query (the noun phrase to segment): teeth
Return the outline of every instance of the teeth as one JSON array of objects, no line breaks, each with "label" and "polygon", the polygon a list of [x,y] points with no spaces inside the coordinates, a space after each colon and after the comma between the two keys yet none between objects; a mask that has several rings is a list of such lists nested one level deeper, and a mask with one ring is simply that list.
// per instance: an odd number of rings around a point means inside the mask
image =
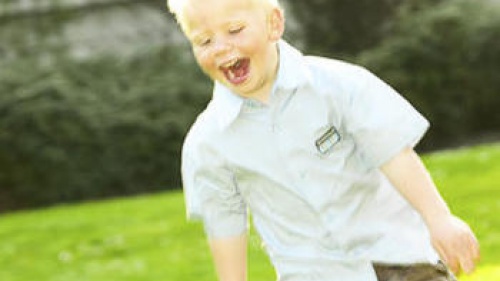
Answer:
[{"label": "teeth", "polygon": [[228,70],[228,75],[230,80],[232,80],[236,77],[234,73],[232,73],[234,72],[230,70],[229,72]]},{"label": "teeth", "polygon": [[235,58],[235,59],[229,61],[221,65],[221,67],[228,68],[233,66],[237,64],[238,62],[239,64],[239,60]]}]

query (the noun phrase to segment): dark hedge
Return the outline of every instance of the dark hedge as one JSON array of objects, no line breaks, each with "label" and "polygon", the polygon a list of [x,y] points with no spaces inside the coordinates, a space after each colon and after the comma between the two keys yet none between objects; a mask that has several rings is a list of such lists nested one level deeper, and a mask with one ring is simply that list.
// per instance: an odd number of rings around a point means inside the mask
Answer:
[{"label": "dark hedge", "polygon": [[32,60],[18,60],[0,71],[0,170],[0,209],[4,210],[42,206],[57,203],[142,193],[176,188],[180,186],[179,168],[181,143],[187,130],[197,114],[206,105],[212,85],[198,70],[187,51],[166,48],[130,59],[104,58],[82,62],[61,58],[44,66]]},{"label": "dark hedge", "polygon": [[452,146],[478,138],[486,134],[498,133],[500,126],[500,114],[498,110],[500,106],[500,3],[492,1],[447,0],[426,8],[411,5],[403,6],[398,17],[394,22],[390,37],[386,38],[379,46],[364,52],[358,57],[358,61],[386,80],[403,94],[431,120],[432,128],[422,144],[423,149],[433,149]]}]

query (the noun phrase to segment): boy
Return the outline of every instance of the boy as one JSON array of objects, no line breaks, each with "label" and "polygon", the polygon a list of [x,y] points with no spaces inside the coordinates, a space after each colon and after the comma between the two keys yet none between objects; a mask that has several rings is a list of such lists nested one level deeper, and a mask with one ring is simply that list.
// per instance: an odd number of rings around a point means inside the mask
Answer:
[{"label": "boy", "polygon": [[182,169],[188,215],[203,221],[220,281],[245,281],[246,277],[247,208],[252,211],[253,222],[265,245],[280,281],[372,281],[455,280],[444,264],[457,273],[461,270],[470,273],[479,257],[478,244],[470,228],[451,214],[413,148],[426,131],[429,123],[391,88],[363,68],[335,60],[305,56],[281,39],[284,29],[283,13],[276,0],[169,0],[169,6],[191,44],[194,55],[201,68],[215,83],[213,99],[191,128],[184,145]]}]

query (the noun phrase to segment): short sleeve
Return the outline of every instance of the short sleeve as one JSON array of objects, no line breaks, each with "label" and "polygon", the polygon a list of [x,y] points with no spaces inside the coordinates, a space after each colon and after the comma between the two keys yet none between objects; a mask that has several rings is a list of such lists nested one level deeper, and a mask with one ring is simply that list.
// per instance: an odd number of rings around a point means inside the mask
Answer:
[{"label": "short sleeve", "polygon": [[406,147],[414,147],[424,135],[429,126],[429,122],[406,100],[390,86],[370,72],[363,68],[359,68],[358,71],[359,86],[350,92],[346,115],[346,127],[353,137],[362,159],[369,169],[378,167],[389,160]]},{"label": "short sleeve", "polygon": [[199,150],[194,150],[188,145],[184,145],[182,159],[182,172],[183,188],[186,205],[187,216],[189,220],[202,220],[206,233],[211,238],[221,238],[235,236],[246,232],[248,227],[247,218],[247,210],[246,205],[235,183],[231,172],[218,163],[213,155],[208,155]]}]

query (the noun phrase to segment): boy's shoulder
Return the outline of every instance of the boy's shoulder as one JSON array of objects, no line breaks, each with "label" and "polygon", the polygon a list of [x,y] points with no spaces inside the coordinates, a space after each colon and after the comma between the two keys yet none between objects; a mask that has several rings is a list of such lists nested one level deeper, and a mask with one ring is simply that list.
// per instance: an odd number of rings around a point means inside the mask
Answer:
[{"label": "boy's shoulder", "polygon": [[363,89],[367,83],[373,79],[373,75],[363,66],[346,61],[332,58],[306,55],[302,59],[302,64],[306,68],[312,88],[317,95],[327,99],[329,103],[338,105],[338,107],[343,108],[349,104],[353,97],[357,95]]},{"label": "boy's shoulder", "polygon": [[343,60],[332,58],[317,56],[304,56],[304,61],[312,74],[313,78],[324,80],[352,85],[352,83],[360,82],[360,78],[366,77],[368,71],[362,66]]},{"label": "boy's shoulder", "polygon": [[214,106],[214,102],[210,101],[207,106],[196,118],[189,130],[184,141],[184,147],[194,147],[198,146],[202,142],[210,142],[210,140],[215,138],[215,136],[219,130],[218,121],[216,114],[216,110]]}]

